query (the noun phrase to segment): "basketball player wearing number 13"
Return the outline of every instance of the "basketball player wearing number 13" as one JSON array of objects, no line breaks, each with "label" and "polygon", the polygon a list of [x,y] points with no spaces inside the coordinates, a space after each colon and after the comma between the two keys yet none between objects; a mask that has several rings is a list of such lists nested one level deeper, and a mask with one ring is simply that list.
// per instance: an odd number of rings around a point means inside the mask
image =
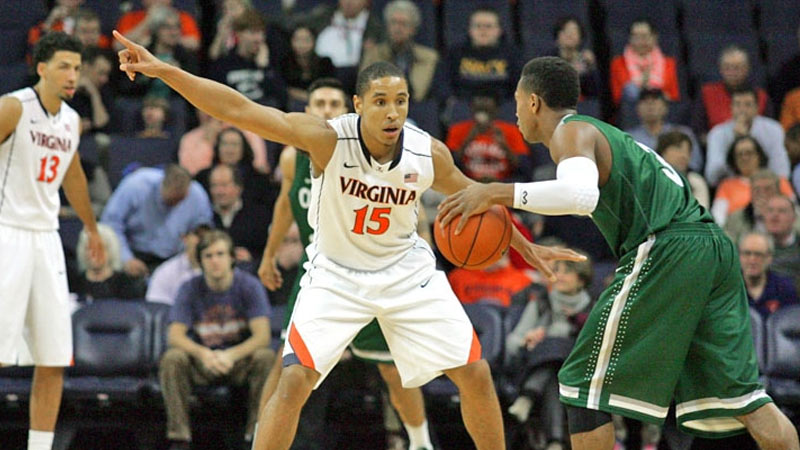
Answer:
[{"label": "basketball player wearing number 13", "polygon": [[[357,113],[326,121],[310,114],[288,113],[256,104],[232,89],[161,62],[142,47],[113,32],[126,48],[120,52],[120,68],[132,79],[137,72],[159,78],[199,108],[213,116],[271,140],[308,151],[311,160],[312,188],[309,222],[315,228],[314,240],[307,250],[309,260],[293,312],[284,351],[284,368],[276,391],[261,414],[254,442],[254,449],[289,449],[295,433],[300,410],[314,386],[321,382],[359,331],[377,317],[405,387],[416,387],[445,372],[459,388],[464,423],[478,449],[505,449],[502,419],[488,364],[480,358],[480,345],[468,319],[443,274],[435,269],[435,259],[429,247],[416,233],[420,194],[429,187],[449,194],[473,183],[455,167],[449,149],[418,128],[404,123],[408,113],[409,89],[402,71],[389,63],[377,63],[360,72],[353,101]],[[546,263],[555,259],[582,259],[577,253],[537,246],[527,241],[515,229],[511,244],[544,273],[553,276]]]},{"label": "basketball player wearing number 13", "polygon": [[439,207],[443,225],[463,213],[462,219],[498,203],[542,214],[590,214],[620,261],[614,280],[596,304],[571,353],[559,373],[561,399],[567,407],[573,449],[612,449],[615,442],[610,412],[658,424],[663,422],[674,396],[678,423],[683,431],[706,437],[722,437],[748,430],[763,449],[798,450],[798,433],[757,382],[758,372],[751,333],[747,299],[735,247],[692,196],[688,182],[653,151],[632,139],[628,134],[594,118],[575,114],[579,93],[578,73],[566,62],[558,58],[543,57],[532,60],[524,68],[516,92],[518,124],[526,140],[545,144],[557,166],[556,180],[531,183],[473,185],[447,198]]}]

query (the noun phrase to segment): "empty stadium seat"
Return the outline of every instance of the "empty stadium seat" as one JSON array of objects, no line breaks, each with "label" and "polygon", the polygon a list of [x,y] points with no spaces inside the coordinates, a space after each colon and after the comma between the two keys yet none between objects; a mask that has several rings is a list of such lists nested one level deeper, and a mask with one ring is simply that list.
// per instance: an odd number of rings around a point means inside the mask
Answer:
[{"label": "empty stadium seat", "polygon": [[731,34],[742,33],[751,33],[754,29],[753,12],[753,2],[749,0],[682,0],[683,16],[683,27],[685,32],[694,33],[727,33]]},{"label": "empty stadium seat", "polygon": [[[3,80],[0,84],[0,95],[20,89],[30,84],[31,74],[29,66],[23,62],[17,62],[19,63],[5,64],[0,65],[0,80]],[[2,31],[0,31],[0,36],[2,36]]]},{"label": "empty stadium seat", "polygon": [[434,100],[426,100],[428,101],[416,102],[410,105],[408,117],[414,121],[418,127],[429,133],[435,138],[442,139],[443,137],[439,120],[439,112],[438,103]]},{"label": "empty stadium seat", "polygon": [[525,58],[529,59],[537,56],[541,56],[555,46],[554,28],[559,19],[568,16],[576,16],[582,24],[585,33],[584,44],[591,48],[594,40],[589,21],[589,12],[587,0],[575,0],[571,1],[555,0],[519,0],[518,7],[521,39],[525,53]]},{"label": "empty stadium seat", "polygon": [[769,76],[773,76],[777,75],[783,65],[800,52],[800,46],[798,42],[797,32],[786,33],[782,32],[773,32],[771,31],[764,35],[766,45],[767,69]]},{"label": "empty stadium seat", "polygon": [[766,326],[766,336],[767,354],[765,371],[768,381],[768,392],[779,406],[783,406],[796,408],[800,406],[800,305],[793,305],[779,309],[768,318]]},{"label": "empty stadium seat", "polygon": [[468,35],[469,19],[472,11],[479,7],[487,6],[493,8],[498,11],[500,18],[500,25],[508,42],[513,42],[514,39],[513,24],[510,7],[508,0],[445,0],[443,3],[443,17],[444,39],[446,47],[452,47],[468,40]]},{"label": "empty stadium seat", "polygon": [[671,0],[666,0],[654,2],[644,2],[637,0],[605,0],[604,8],[606,13],[606,31],[622,30],[627,33],[632,22],[637,19],[646,18],[651,21],[656,28],[659,34],[676,34],[678,30],[677,21],[677,9],[675,3]]},{"label": "empty stadium seat", "polygon": [[790,34],[795,34],[800,24],[800,3],[796,0],[759,0],[759,28],[762,33],[767,32],[776,32]]},{"label": "empty stadium seat", "polygon": [[117,136],[112,136],[109,154],[108,175],[112,188],[116,187],[124,176],[139,167],[145,166],[154,167],[163,165],[176,161],[177,140],[171,139],[140,138]]},{"label": "empty stadium seat", "polygon": [[28,50],[27,39],[28,28],[19,27],[10,27],[6,28],[0,27],[0,62],[3,64],[11,64],[25,61],[25,56]]}]

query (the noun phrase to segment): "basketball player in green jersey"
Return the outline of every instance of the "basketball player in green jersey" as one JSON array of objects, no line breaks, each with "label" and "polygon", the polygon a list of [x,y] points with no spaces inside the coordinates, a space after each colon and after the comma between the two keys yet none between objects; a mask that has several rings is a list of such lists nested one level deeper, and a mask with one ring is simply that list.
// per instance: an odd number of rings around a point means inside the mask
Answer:
[{"label": "basketball player in green jersey", "polygon": [[527,141],[546,144],[557,167],[556,179],[544,182],[475,184],[450,196],[439,207],[443,225],[462,213],[456,232],[464,225],[464,218],[483,211],[495,203],[548,215],[578,214],[591,216],[620,261],[611,286],[601,295],[559,375],[561,401],[567,405],[573,450],[614,448],[614,434],[610,413],[658,424],[662,423],[674,398],[679,426],[685,432],[705,437],[722,437],[748,431],[762,449],[798,450],[797,432],[758,383],[758,368],[751,334],[747,299],[735,247],[693,197],[687,181],[653,151],[612,126],[591,117],[575,114],[580,89],[576,71],[565,61],[551,56],[532,60],[525,66],[515,94],[519,127]]},{"label": "basketball player in green jersey", "polygon": [[[281,153],[279,164],[284,177],[279,195],[274,208],[272,225],[258,272],[263,283],[271,290],[279,288],[283,282],[276,264],[276,254],[293,220],[297,223],[304,249],[311,241],[313,230],[307,221],[309,202],[311,197],[310,162],[308,154],[288,146]],[[425,412],[423,396],[420,388],[403,389],[397,368],[392,362],[388,347],[377,321],[373,320],[354,339],[351,349],[356,357],[376,364],[387,386],[391,402],[399,414],[409,437],[409,449],[432,449]],[[341,82],[332,78],[322,78],[313,82],[309,88],[309,102],[305,112],[326,119],[331,119],[347,112],[346,95]],[[282,357],[278,357],[262,390],[261,411],[276,389],[282,368]],[[299,270],[290,293],[282,333],[286,331],[304,271],[303,266],[308,257],[304,251]],[[284,353],[280,349],[277,355]]]}]

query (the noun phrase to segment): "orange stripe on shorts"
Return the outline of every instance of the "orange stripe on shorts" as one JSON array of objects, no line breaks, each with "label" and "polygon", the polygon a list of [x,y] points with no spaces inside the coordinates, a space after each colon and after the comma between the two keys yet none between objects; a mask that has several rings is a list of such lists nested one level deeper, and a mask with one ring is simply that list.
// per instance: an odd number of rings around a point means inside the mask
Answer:
[{"label": "orange stripe on shorts", "polygon": [[292,324],[289,334],[289,342],[298,359],[303,366],[313,369],[315,369],[315,364],[302,338],[296,328],[294,324]]},{"label": "orange stripe on shorts", "polygon": [[477,361],[481,359],[482,348],[480,342],[476,333],[473,328],[473,337],[471,345],[468,359],[467,364]]}]

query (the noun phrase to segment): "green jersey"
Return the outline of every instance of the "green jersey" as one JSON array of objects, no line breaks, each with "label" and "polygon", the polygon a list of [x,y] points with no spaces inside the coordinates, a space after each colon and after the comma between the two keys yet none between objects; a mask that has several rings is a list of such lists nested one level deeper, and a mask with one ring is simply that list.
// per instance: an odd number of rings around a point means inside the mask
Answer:
[{"label": "green jersey", "polygon": [[564,119],[564,123],[575,121],[586,122],[596,127],[607,138],[612,155],[612,166],[608,181],[600,190],[600,197],[592,218],[618,258],[635,249],[652,234],[668,228],[671,223],[713,222],[712,217],[694,198],[687,180],[654,151],[615,127],[591,117],[582,115],[571,115]]},{"label": "green jersey", "polygon": [[310,244],[313,230],[309,224],[307,219],[311,193],[310,159],[307,153],[298,150],[296,153],[294,178],[289,193],[289,198],[290,204],[295,221],[298,225],[301,241],[304,248]]}]

